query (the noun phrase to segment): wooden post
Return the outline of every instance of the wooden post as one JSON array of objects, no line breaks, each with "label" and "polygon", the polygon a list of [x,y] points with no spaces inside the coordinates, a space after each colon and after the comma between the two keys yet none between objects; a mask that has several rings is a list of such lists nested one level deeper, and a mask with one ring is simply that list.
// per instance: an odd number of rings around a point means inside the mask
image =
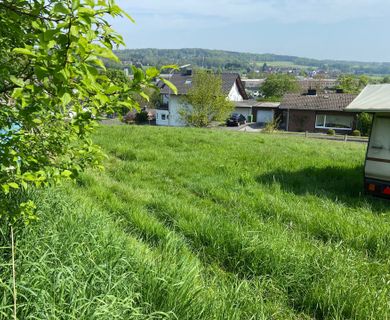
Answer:
[{"label": "wooden post", "polygon": [[348,135],[346,133],[344,137],[344,142],[347,142],[348,138]]},{"label": "wooden post", "polygon": [[308,131],[305,131],[305,138],[308,138]]}]

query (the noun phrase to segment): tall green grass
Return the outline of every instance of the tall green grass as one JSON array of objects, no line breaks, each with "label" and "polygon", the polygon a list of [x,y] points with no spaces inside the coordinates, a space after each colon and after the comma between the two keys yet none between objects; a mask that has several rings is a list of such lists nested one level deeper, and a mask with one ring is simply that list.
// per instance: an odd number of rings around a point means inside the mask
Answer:
[{"label": "tall green grass", "polygon": [[[94,138],[108,154],[105,172],[86,172],[76,184],[43,191],[34,195],[40,209],[40,221],[28,229],[20,229],[17,235],[17,281],[19,319],[390,319],[390,203],[362,195],[362,169],[365,145],[338,142],[312,141],[300,138],[183,128],[127,127],[102,127]],[[4,265],[0,284],[0,319],[10,318],[12,301],[9,267]],[[9,255],[4,248],[0,263],[9,263]],[[2,243],[7,244],[7,229],[2,228]]]}]

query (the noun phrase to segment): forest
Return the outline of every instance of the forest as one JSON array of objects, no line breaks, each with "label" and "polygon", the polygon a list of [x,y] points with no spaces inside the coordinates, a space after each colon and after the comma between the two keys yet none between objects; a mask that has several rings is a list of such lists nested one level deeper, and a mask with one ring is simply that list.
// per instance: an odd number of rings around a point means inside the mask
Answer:
[{"label": "forest", "polygon": [[359,62],[353,61],[319,60],[286,55],[268,54],[261,54],[237,52],[219,50],[197,49],[149,49],[128,49],[115,51],[115,53],[120,59],[123,65],[111,61],[106,64],[112,68],[120,68],[124,66],[134,65],[139,66],[158,66],[174,64],[181,65],[186,64],[190,64],[194,67],[202,67],[215,70],[230,71],[235,71],[245,73],[257,71],[261,72],[265,65],[275,68],[284,69],[302,69],[307,71],[320,69],[329,72],[335,72],[352,74],[385,75],[390,74],[390,62]]}]

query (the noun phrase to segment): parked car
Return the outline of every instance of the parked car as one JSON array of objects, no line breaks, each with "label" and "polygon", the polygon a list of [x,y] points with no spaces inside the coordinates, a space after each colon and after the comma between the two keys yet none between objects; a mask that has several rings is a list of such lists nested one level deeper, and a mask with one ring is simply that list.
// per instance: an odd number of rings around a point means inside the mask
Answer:
[{"label": "parked car", "polygon": [[227,120],[226,122],[227,126],[238,126],[246,123],[246,119],[244,115],[236,113],[233,113]]}]

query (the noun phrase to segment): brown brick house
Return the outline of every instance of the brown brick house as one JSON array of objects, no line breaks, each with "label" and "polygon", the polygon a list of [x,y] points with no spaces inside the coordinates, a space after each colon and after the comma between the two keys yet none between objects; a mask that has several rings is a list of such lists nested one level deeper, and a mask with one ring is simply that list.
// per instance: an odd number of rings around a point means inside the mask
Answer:
[{"label": "brown brick house", "polygon": [[283,99],[279,107],[281,114],[280,122],[285,125],[280,128],[289,131],[327,132],[329,129],[333,129],[338,133],[343,133],[347,134],[353,131],[356,127],[357,114],[343,111],[356,97],[357,95],[340,93],[324,93],[318,94],[314,89],[305,94],[286,94]]}]

